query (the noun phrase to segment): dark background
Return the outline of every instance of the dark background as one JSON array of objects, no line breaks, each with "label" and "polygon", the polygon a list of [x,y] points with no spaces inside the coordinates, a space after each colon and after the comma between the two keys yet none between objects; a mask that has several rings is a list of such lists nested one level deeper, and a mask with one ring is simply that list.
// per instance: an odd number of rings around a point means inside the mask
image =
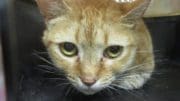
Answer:
[{"label": "dark background", "polygon": [[[28,0],[18,0],[11,2],[0,0],[0,21],[1,37],[3,45],[4,60],[6,79],[7,90],[8,96],[8,101],[67,101],[131,101],[180,101],[180,79],[179,81],[180,73],[180,33],[180,16],[152,18],[144,19],[151,33],[153,39],[155,58],[156,56],[156,70],[151,80],[148,81],[144,87],[138,90],[128,91],[119,90],[119,93],[115,92],[98,94],[93,96],[87,96],[77,93],[64,94],[68,91],[66,87],[54,87],[54,85],[58,85],[59,81],[53,80],[47,80],[45,76],[56,76],[55,74],[51,75],[43,72],[36,69],[38,64],[46,64],[33,54],[46,51],[45,50],[42,44],[41,39],[42,34],[45,27],[42,16],[40,14],[34,1]],[[47,57],[46,55],[43,57]]]}]

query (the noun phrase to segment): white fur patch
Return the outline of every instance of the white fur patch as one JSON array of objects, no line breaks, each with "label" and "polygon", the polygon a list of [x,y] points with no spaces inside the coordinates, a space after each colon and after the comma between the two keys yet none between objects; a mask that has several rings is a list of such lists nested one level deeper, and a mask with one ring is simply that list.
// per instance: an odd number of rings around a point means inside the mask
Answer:
[{"label": "white fur patch", "polygon": [[118,3],[123,3],[134,2],[136,0],[114,0]]},{"label": "white fur patch", "polygon": [[129,90],[134,89],[136,89],[142,87],[145,82],[150,78],[151,74],[152,73],[145,73],[141,74],[133,74],[128,76],[122,79],[124,80],[121,82],[120,81],[118,87]]}]

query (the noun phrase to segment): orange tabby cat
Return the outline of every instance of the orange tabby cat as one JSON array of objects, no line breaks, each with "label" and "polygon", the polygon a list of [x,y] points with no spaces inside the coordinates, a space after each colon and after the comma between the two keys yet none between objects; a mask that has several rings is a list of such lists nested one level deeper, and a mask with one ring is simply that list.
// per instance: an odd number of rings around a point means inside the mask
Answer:
[{"label": "orange tabby cat", "polygon": [[125,89],[135,89],[139,88],[149,79],[154,68],[154,59],[151,38],[148,31],[141,18],[143,14],[150,2],[150,0],[128,0],[129,2],[122,2],[127,0],[37,0],[37,3],[44,17],[46,22],[47,28],[44,33],[43,41],[53,62],[57,68],[64,70],[67,78],[73,86],[81,92],[85,94],[93,94],[105,88],[119,87]]}]

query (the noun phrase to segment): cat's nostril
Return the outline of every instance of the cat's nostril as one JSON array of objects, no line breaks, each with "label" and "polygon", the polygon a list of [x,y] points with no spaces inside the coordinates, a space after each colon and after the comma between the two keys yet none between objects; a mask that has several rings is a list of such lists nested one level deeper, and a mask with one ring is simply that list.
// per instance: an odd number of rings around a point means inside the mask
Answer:
[{"label": "cat's nostril", "polygon": [[81,81],[87,86],[91,86],[96,83],[96,79],[88,77],[81,77]]}]

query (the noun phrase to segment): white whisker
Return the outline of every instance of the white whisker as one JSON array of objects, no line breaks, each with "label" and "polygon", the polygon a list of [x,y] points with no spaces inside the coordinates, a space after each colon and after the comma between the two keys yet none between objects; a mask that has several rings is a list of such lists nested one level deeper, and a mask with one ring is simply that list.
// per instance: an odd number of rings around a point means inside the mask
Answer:
[{"label": "white whisker", "polygon": [[53,66],[54,66],[54,64],[45,58],[39,55],[34,53],[33,55],[37,56],[39,59]]},{"label": "white whisker", "polygon": [[66,91],[65,96],[67,96],[71,93],[72,89],[73,89],[71,85],[69,85]]},{"label": "white whisker", "polygon": [[48,52],[46,51],[42,52],[35,50],[34,49],[34,53],[41,54],[48,54]]},{"label": "white whisker", "polygon": [[56,87],[65,86],[72,85],[69,83],[61,83],[55,86]]}]

